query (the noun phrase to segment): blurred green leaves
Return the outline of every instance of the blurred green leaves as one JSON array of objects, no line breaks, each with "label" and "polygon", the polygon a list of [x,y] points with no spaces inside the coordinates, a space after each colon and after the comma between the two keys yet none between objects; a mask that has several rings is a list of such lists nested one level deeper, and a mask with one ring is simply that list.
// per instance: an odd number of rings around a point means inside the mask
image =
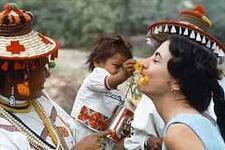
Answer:
[{"label": "blurred green leaves", "polygon": [[202,3],[207,8],[208,16],[212,18],[213,24],[211,31],[218,37],[224,41],[225,41],[225,2],[224,0],[217,0],[215,1],[209,0],[137,0],[0,0],[0,5],[1,9],[6,2],[16,2],[19,6],[25,10],[30,10],[34,15],[34,27],[36,30],[61,41],[63,47],[77,47],[86,45],[92,43],[90,42],[97,34],[113,32],[117,32],[129,35],[136,35],[138,34],[145,35],[148,24],[159,19],[178,18],[178,12],[182,9],[193,7],[195,4]]}]

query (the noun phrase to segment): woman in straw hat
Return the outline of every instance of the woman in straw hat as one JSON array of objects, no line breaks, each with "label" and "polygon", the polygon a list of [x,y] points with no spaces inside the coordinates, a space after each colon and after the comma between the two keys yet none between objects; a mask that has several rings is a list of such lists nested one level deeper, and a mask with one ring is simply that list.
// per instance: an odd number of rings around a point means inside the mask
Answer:
[{"label": "woman in straw hat", "polygon": [[44,88],[44,83],[46,79],[50,75],[48,69],[54,67],[54,63],[52,62],[57,56],[59,44],[53,40],[33,30],[32,29],[32,14],[17,8],[15,4],[11,3],[4,6],[4,11],[0,13],[0,93],[0,148],[3,149],[63,149],[101,149],[101,142],[108,133],[108,132],[101,133],[88,136],[76,144],[70,131],[71,124],[69,115],[61,108],[49,98]]},{"label": "woman in straw hat", "polygon": [[[156,108],[166,125],[163,134],[163,144],[162,149],[224,149],[225,147],[224,141],[225,137],[225,111],[224,113],[225,106],[224,93],[223,89],[219,84],[218,80],[224,77],[224,55],[225,48],[223,44],[206,31],[211,25],[211,21],[206,17],[203,7],[199,6],[194,10],[182,11],[181,14],[180,20],[170,20],[157,22],[149,26],[148,39],[151,44],[153,39],[160,45],[152,56],[144,60],[142,74],[149,78],[149,82],[140,86],[141,91],[151,98]],[[215,113],[218,121],[216,121],[203,112],[206,111],[210,103],[211,99],[213,99]]]},{"label": "woman in straw hat", "polygon": [[[154,106],[152,106],[152,103],[148,98],[144,97],[143,98],[140,102],[135,111],[134,119],[132,123],[132,127],[134,128],[134,133],[130,138],[126,138],[124,146],[128,149],[145,149],[154,148],[161,149],[161,141],[162,141],[160,137],[162,137],[164,127],[165,127],[164,123],[162,119],[159,115]],[[195,10],[189,10],[189,17],[186,17],[188,18],[183,20],[189,24],[193,24],[193,26],[197,26],[194,24],[199,24],[199,18],[194,16],[196,15],[196,11],[200,12],[197,14],[203,14],[200,16],[205,16],[201,10],[205,10],[201,6],[197,6]],[[214,119],[216,120],[216,117],[213,108],[214,105],[212,101],[207,111],[203,112],[203,114],[209,116],[209,115]],[[225,88],[225,79],[223,76],[222,80],[219,80],[220,85],[224,88]],[[153,45],[157,43],[157,41],[159,41],[158,42],[157,46],[159,44],[161,40],[154,40],[153,38],[151,41],[147,41]],[[184,17],[187,11],[183,11],[179,16]],[[157,30],[161,31],[161,27]],[[167,34],[171,34],[168,31]],[[149,39],[152,36],[148,36]],[[142,124],[138,123],[142,121]],[[150,109],[145,109],[147,107]],[[164,37],[163,35],[162,38]]]}]

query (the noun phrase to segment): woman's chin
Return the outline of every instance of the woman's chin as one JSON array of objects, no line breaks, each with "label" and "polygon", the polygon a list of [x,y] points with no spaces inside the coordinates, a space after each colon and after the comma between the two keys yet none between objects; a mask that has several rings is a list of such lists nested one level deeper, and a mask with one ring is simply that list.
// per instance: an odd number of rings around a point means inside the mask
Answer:
[{"label": "woman's chin", "polygon": [[142,93],[146,94],[147,90],[146,92],[146,86],[145,85],[141,85],[140,87],[139,85],[139,89]]},{"label": "woman's chin", "polygon": [[144,85],[146,86],[140,86],[139,89],[141,92],[149,97],[150,97],[155,94],[154,93],[155,91],[150,89],[148,85]]}]

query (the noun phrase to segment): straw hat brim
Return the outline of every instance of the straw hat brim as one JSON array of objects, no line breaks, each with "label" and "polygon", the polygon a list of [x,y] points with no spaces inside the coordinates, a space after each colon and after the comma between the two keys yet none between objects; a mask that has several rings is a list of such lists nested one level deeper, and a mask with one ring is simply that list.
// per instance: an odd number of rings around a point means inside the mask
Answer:
[{"label": "straw hat brim", "polygon": [[194,25],[187,22],[174,20],[168,20],[170,21],[165,20],[167,21],[161,21],[151,24],[148,28],[148,35],[158,41],[163,41],[169,33],[170,34],[177,34],[185,36],[192,40],[193,40],[210,49],[211,49],[220,56],[225,56],[225,46],[216,38],[208,32],[202,30],[198,27]]},{"label": "straw hat brim", "polygon": [[208,32],[203,30],[196,26],[190,23],[184,21],[172,20],[167,20],[163,21],[159,21],[152,24],[148,26],[147,40],[150,40],[146,42],[151,44],[151,37],[157,41],[161,42],[165,41],[168,35],[172,34],[176,34],[187,37],[192,40],[207,48],[211,50],[216,54],[218,59],[218,63],[217,67],[223,72],[223,75],[225,75],[225,46],[216,38]]},{"label": "straw hat brim", "polygon": [[58,50],[60,46],[59,42],[57,42],[50,38],[39,33],[39,32],[33,30],[27,34],[19,36],[8,37],[4,36],[0,36],[0,59],[9,60],[31,60],[43,57],[47,57],[52,54]]}]

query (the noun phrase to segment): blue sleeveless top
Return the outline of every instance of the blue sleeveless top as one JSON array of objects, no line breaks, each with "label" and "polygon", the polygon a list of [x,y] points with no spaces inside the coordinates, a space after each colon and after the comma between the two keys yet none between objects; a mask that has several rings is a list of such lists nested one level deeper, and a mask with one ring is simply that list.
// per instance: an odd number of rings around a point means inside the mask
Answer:
[{"label": "blue sleeveless top", "polygon": [[[166,133],[168,128],[173,124],[180,123],[178,124],[183,124],[187,126],[192,129],[202,142],[205,150],[225,150],[225,144],[217,126],[217,124],[210,121],[210,120],[199,114],[182,114],[175,117],[166,125],[163,135],[165,136]],[[166,146],[163,142],[162,149],[162,150],[166,150]]]}]

